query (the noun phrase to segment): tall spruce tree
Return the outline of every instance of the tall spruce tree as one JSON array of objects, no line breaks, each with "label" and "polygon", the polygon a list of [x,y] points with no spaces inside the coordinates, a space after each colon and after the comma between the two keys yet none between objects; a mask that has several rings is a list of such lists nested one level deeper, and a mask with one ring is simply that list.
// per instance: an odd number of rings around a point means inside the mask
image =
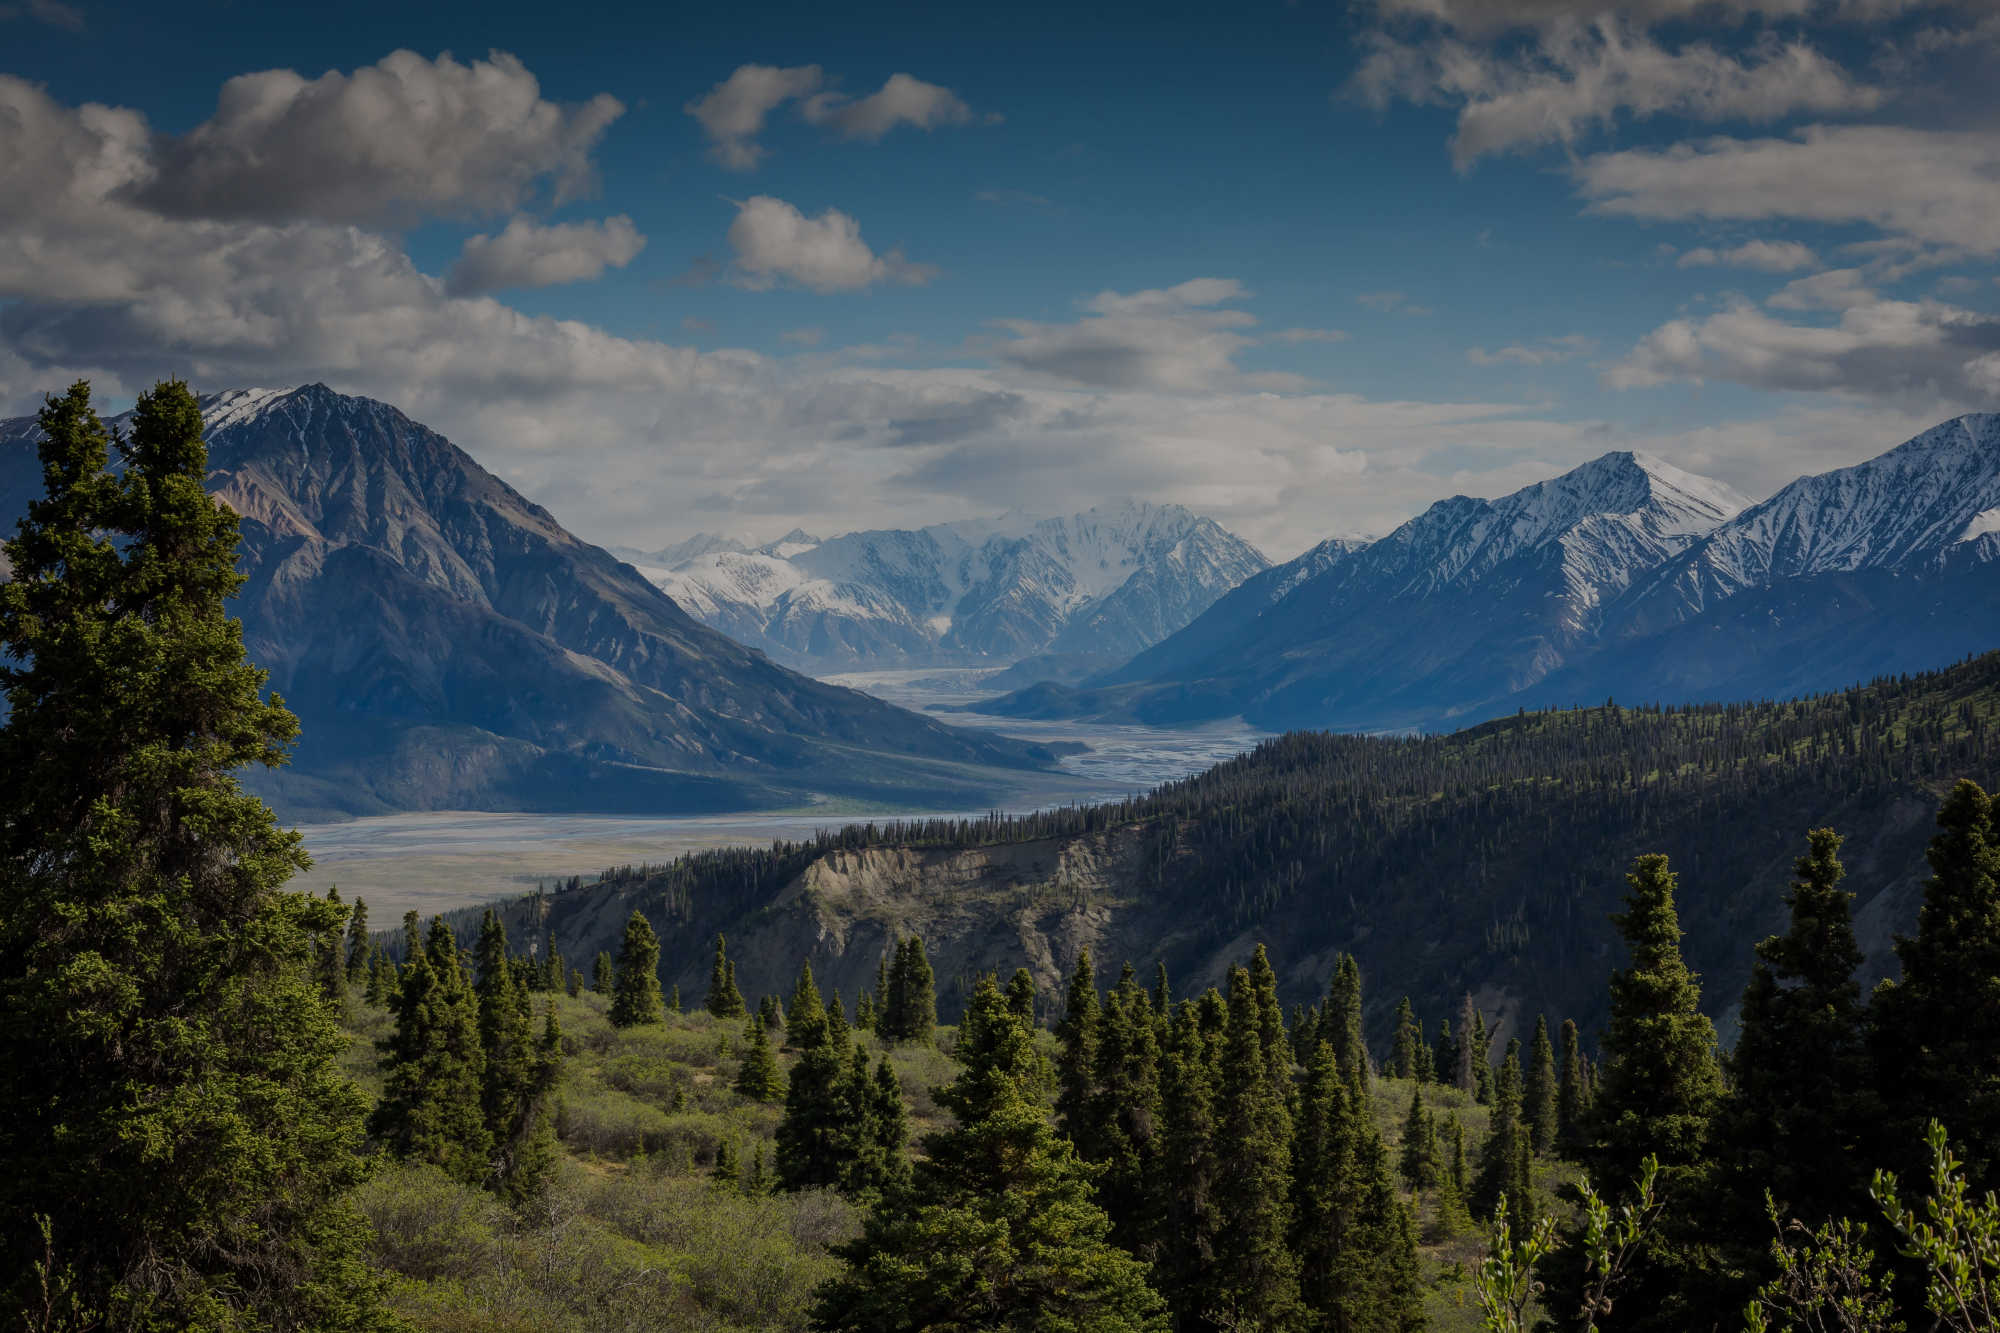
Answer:
[{"label": "tall spruce tree", "polygon": [[1036,989],[1033,977],[1027,968],[1021,967],[1016,969],[1009,982],[1006,992],[1006,998],[1011,1011],[1032,1029],[1036,1026]]},{"label": "tall spruce tree", "polygon": [[1414,1085],[1404,1121],[1398,1156],[1398,1170],[1406,1185],[1413,1191],[1434,1189],[1439,1182],[1438,1140],[1435,1129],[1423,1103],[1421,1083]]},{"label": "tall spruce tree", "polygon": [[346,983],[345,927],[347,923],[348,911],[339,897],[337,886],[330,886],[324,902],[334,915],[330,928],[315,940],[315,969],[323,997],[338,1011],[344,1006]]},{"label": "tall spruce tree", "polygon": [[345,968],[349,985],[362,985],[367,979],[372,948],[368,932],[368,921],[365,901],[357,897],[349,917],[348,923]]},{"label": "tall spruce tree", "polygon": [[1895,939],[1902,975],[1875,998],[1875,1060],[1888,1105],[1892,1137],[1882,1150],[1890,1160],[1921,1148],[1921,1124],[1935,1117],[1964,1154],[1967,1177],[1975,1189],[2000,1188],[2000,843],[1992,798],[1975,783],[1961,780],[1942,803],[1927,857],[1931,870],[1915,935]]},{"label": "tall spruce tree", "polygon": [[813,976],[809,961],[802,964],[790,1002],[786,1031],[786,1043],[801,1050],[826,1038],[827,1012]]},{"label": "tall spruce tree", "polygon": [[483,1185],[490,1179],[493,1145],[484,1110],[484,1057],[480,1039],[478,1003],[448,927],[441,918],[434,918],[426,941],[402,967],[393,1033],[380,1044],[385,1088],[370,1120],[371,1131],[395,1157],[432,1163],[464,1184]]},{"label": "tall spruce tree", "polygon": [[1482,1022],[1471,995],[1468,991],[1463,997],[1455,1041],[1452,1046],[1453,1068],[1450,1082],[1462,1092],[1472,1096],[1477,1094],[1480,1084],[1476,1067],[1484,1056],[1478,1037]]},{"label": "tall spruce tree", "polygon": [[73,1279],[62,1307],[46,1314],[75,1328],[116,1315],[132,1327],[368,1327],[377,1319],[375,1280],[362,1261],[366,1228],[343,1200],[363,1173],[356,1151],[365,1102],[338,1065],[347,1043],[307,972],[312,939],[336,926],[327,904],[282,888],[308,862],[299,839],[237,785],[236,769],[283,763],[298,724],[244,656],[240,627],[224,606],[237,589],[238,517],[208,497],[200,411],[185,384],[164,382],[138,398],[128,435],[115,441],[124,474],[109,468],[113,445],[81,381],[39,413],[43,491],[4,548],[12,577],[0,585],[0,677],[9,716],[0,731],[0,1150],[0,1321],[20,1324],[44,1238]]},{"label": "tall spruce tree", "polygon": [[898,943],[894,962],[889,975],[889,999],[885,1020],[878,1021],[878,1034],[894,1042],[929,1044],[933,1041],[937,1018],[935,980],[920,937],[912,936]]},{"label": "tall spruce tree", "polygon": [[1285,1328],[1299,1313],[1298,1265],[1286,1242],[1290,1226],[1291,1123],[1284,1089],[1277,1084],[1262,1048],[1263,1012],[1250,972],[1239,966],[1230,970],[1227,1027],[1221,1050],[1216,1120],[1216,1180],[1221,1226],[1214,1243],[1221,1284],[1210,1294],[1217,1304],[1204,1314],[1228,1327]]},{"label": "tall spruce tree", "polygon": [[1165,1329],[1162,1301],[1146,1284],[1146,1267],[1109,1241],[1110,1221],[1091,1197],[1089,1170],[1048,1124],[1033,1086],[1041,1067],[1028,1029],[1012,1013],[990,976],[976,987],[959,1032],[960,1076],[936,1095],[957,1121],[952,1129],[930,1136],[910,1188],[893,1193],[871,1212],[860,1237],[834,1251],[846,1264],[845,1272],[819,1289],[813,1327],[841,1333],[875,1333],[889,1329],[1086,1329],[1104,1333]]},{"label": "tall spruce tree", "polygon": [[1860,1216],[1869,1202],[1857,1163],[1866,1159],[1865,1133],[1874,1116],[1861,1102],[1867,1078],[1861,995],[1856,975],[1863,958],[1854,933],[1836,831],[1822,827],[1808,833],[1808,853],[1797,860],[1787,900],[1791,919],[1786,934],[1760,941],[1741,1011],[1741,1031],[1730,1061],[1733,1087],[1718,1122],[1719,1152],[1726,1166],[1723,1195],[1752,1203],[1732,1220],[1750,1261],[1761,1259],[1769,1251],[1769,1227],[1761,1206],[1766,1189],[1781,1203],[1786,1218],[1798,1218],[1811,1228],[1839,1216]]},{"label": "tall spruce tree", "polygon": [[551,1090],[555,1071],[548,1067],[546,1051],[537,1044],[531,1026],[527,995],[520,987],[510,960],[504,926],[491,908],[485,914],[475,947],[477,1020],[483,1062],[481,1105],[492,1146],[493,1184],[499,1192],[518,1198],[533,1197],[544,1183],[533,1168],[524,1175],[522,1166],[540,1169],[539,1151],[531,1151],[544,1119],[544,1101]]},{"label": "tall spruce tree", "polygon": [[590,988],[596,994],[608,996],[612,993],[614,982],[614,968],[610,953],[603,951],[598,951],[593,966]]},{"label": "tall spruce tree", "polygon": [[1525,1236],[1532,1232],[1536,1211],[1533,1188],[1531,1132],[1522,1115],[1522,1078],[1518,1042],[1511,1042],[1495,1081],[1488,1135],[1483,1145],[1470,1199],[1475,1215],[1482,1219],[1494,1217],[1504,1199],[1505,1217],[1514,1235]]},{"label": "tall spruce tree", "polygon": [[1358,1077],[1366,1084],[1369,1072],[1363,1013],[1362,980],[1357,962],[1351,954],[1343,954],[1338,962],[1326,1001],[1323,1022],[1332,1025],[1328,1035],[1333,1043],[1344,1077],[1352,1080]]},{"label": "tall spruce tree", "polygon": [[1263,944],[1255,945],[1248,971],[1259,1015],[1259,1036],[1274,1086],[1285,1092],[1290,1090],[1294,1057],[1286,1031],[1276,975]]},{"label": "tall spruce tree", "polygon": [[1573,1151],[1580,1138],[1588,1105],[1587,1091],[1580,1047],[1580,1033],[1574,1020],[1565,1019],[1560,1032],[1561,1051],[1558,1081],[1558,1142],[1568,1151]]},{"label": "tall spruce tree", "polygon": [[1410,998],[1405,995],[1399,1003],[1395,1018],[1395,1027],[1389,1073],[1398,1078],[1415,1080],[1418,1076],[1418,1057],[1421,1044],[1421,1033],[1416,1021]]},{"label": "tall spruce tree", "polygon": [[1136,1253],[1143,1253],[1158,1231],[1150,1192],[1157,1163],[1160,1102],[1157,1032],[1148,995],[1128,964],[1104,1004],[1099,1025],[1095,1077],[1080,1154],[1103,1168],[1097,1182],[1098,1198],[1113,1220],[1113,1240]]},{"label": "tall spruce tree", "polygon": [[804,1046],[788,1077],[783,1115],[776,1130],[775,1163],[779,1187],[788,1190],[849,1186],[856,1180],[856,1156],[868,1150],[868,1103],[854,1082],[847,1025],[823,1019],[813,1031],[811,1043]]},{"label": "tall spruce tree", "polygon": [[1545,1016],[1538,1015],[1526,1066],[1523,1071],[1523,1115],[1527,1125],[1533,1150],[1538,1155],[1545,1155],[1554,1149],[1560,1126],[1559,1101],[1559,1085],[1554,1053]]},{"label": "tall spruce tree", "polygon": [[1056,1112],[1059,1126],[1086,1158],[1094,1159],[1097,1151],[1088,1138],[1090,1123],[1089,1109],[1095,1086],[1100,1006],[1090,951],[1082,948],[1067,991],[1064,1015],[1056,1029],[1058,1052],[1056,1062],[1057,1084]]},{"label": "tall spruce tree", "polygon": [[664,1008],[658,974],[660,951],[658,938],[642,913],[635,908],[626,925],[614,970],[613,995],[608,1017],[614,1027],[628,1027],[663,1022]]},{"label": "tall spruce tree", "polygon": [[744,1016],[747,1008],[742,996],[735,983],[733,963],[727,958],[725,938],[719,932],[716,938],[710,977],[704,1006],[709,1013],[719,1018],[736,1018]]},{"label": "tall spruce tree", "polygon": [[761,1014],[751,1014],[746,1019],[744,1052],[733,1086],[738,1093],[755,1102],[770,1102],[779,1100],[786,1092],[785,1078],[772,1051],[765,1022]]},{"label": "tall spruce tree", "polygon": [[1159,1220],[1159,1242],[1154,1255],[1155,1284],[1169,1305],[1177,1330],[1204,1329],[1204,1312],[1217,1307],[1217,1293],[1224,1277],[1217,1265],[1218,1239],[1225,1223],[1219,1195],[1218,1116],[1220,1035],[1205,1031],[1200,1011],[1216,993],[1210,990],[1200,1009],[1193,1001],[1179,1004],[1163,1053],[1161,1068],[1161,1132],[1152,1211]]},{"label": "tall spruce tree", "polygon": [[[1632,1281],[1600,1326],[1608,1333],[1631,1329],[1674,1331],[1703,1326],[1733,1313],[1722,1306],[1723,1266],[1696,1212],[1710,1185],[1711,1122],[1724,1091],[1713,1026],[1701,1010],[1698,978],[1685,965],[1674,897],[1677,881],[1664,855],[1639,856],[1627,878],[1626,910],[1613,918],[1628,950],[1629,966],[1613,974],[1601,1072],[1580,1155],[1593,1181],[1611,1195],[1631,1188],[1649,1154],[1662,1163],[1657,1192],[1669,1203],[1656,1230],[1640,1246]],[[1570,1270],[1580,1269],[1571,1245]]]}]

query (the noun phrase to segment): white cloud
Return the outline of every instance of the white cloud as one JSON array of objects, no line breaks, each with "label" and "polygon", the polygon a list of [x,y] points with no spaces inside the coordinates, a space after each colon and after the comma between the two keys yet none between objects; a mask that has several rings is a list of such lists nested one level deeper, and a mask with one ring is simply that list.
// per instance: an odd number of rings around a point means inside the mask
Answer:
[{"label": "white cloud", "polygon": [[1652,220],[1710,219],[1740,221],[1792,219],[1835,224],[1867,223],[1904,240],[1986,254],[2000,253],[2000,137],[1984,132],[1915,129],[1891,126],[1811,126],[1787,138],[1742,139],[1719,136],[1662,150],[1630,150],[1589,156],[1572,168],[1581,190],[1598,213]]},{"label": "white cloud", "polygon": [[1505,32],[1593,18],[1614,10],[1627,20],[1648,25],[1677,20],[1712,19],[1731,24],[1756,16],[1769,20],[1812,18],[1864,22],[1884,20],[1912,10],[1950,7],[1950,0],[1619,0],[1615,5],[1603,0],[1377,0],[1377,8],[1386,18],[1430,21],[1473,35],[1494,36]]},{"label": "white cloud", "polygon": [[548,286],[598,278],[607,267],[624,267],[646,244],[629,217],[618,215],[601,221],[545,225],[524,217],[515,217],[499,235],[476,235],[466,240],[460,257],[447,275],[446,290],[452,295],[466,295],[512,288]]},{"label": "white cloud", "polygon": [[1444,34],[1412,42],[1380,31],[1367,38],[1372,49],[1349,85],[1351,93],[1379,108],[1396,99],[1461,107],[1451,152],[1462,169],[1484,155],[1552,144],[1572,145],[1585,132],[1611,127],[1621,112],[1642,119],[1668,114],[1710,122],[1731,119],[1770,121],[1798,112],[1830,113],[1871,109],[1883,101],[1882,91],[1856,82],[1841,66],[1801,40],[1784,41],[1765,33],[1740,57],[1698,41],[1670,51],[1643,31],[1605,15],[1588,22],[1564,20],[1539,31],[1531,46],[1499,52]]},{"label": "white cloud", "polygon": [[1467,358],[1473,365],[1487,366],[1510,364],[1525,365],[1541,365],[1562,362],[1589,353],[1595,349],[1595,340],[1585,335],[1575,334],[1543,338],[1534,342],[1508,344],[1490,352],[1480,346],[1468,349]]},{"label": "white cloud", "polygon": [[1102,291],[1082,302],[1087,316],[1069,324],[1013,319],[994,320],[994,325],[1013,336],[990,344],[991,355],[1005,364],[1062,382],[1127,389],[1143,388],[1178,392],[1219,387],[1239,381],[1235,355],[1255,340],[1242,332],[1257,322],[1247,311],[1215,308],[1245,299],[1251,294],[1235,279],[1197,278],[1172,287],[1128,293]]},{"label": "white cloud", "polygon": [[1409,303],[1406,293],[1399,290],[1383,290],[1358,293],[1355,299],[1359,303],[1384,313],[1401,313],[1416,316],[1425,316],[1434,312],[1428,307]]},{"label": "white cloud", "polygon": [[847,139],[875,142],[902,124],[927,131],[940,126],[999,121],[998,114],[979,117],[952,90],[900,72],[892,75],[877,92],[857,100],[828,87],[820,65],[785,67],[745,64],[699,99],[687,103],[683,109],[700,122],[711,143],[710,156],[730,170],[747,171],[756,167],[769,152],[757,142],[771,113],[788,102],[798,101],[801,118]]},{"label": "white cloud", "polygon": [[[971,108],[948,88],[925,82],[901,72],[893,74],[879,91],[857,101],[827,90],[806,99],[801,111],[808,123],[830,126],[844,138],[877,141],[900,124],[927,130],[943,125],[969,124],[976,118]],[[999,119],[990,115],[988,124]]]},{"label": "white cloud", "polygon": [[1675,381],[1723,380],[1761,389],[1816,392],[1902,404],[1941,403],[1958,407],[1992,407],[2000,395],[1993,373],[2000,360],[2000,319],[1937,301],[1888,301],[1847,282],[1797,291],[1787,305],[1801,309],[1839,309],[1833,324],[1792,324],[1744,301],[1708,317],[1671,320],[1648,335],[1603,378],[1614,388],[1654,387]]},{"label": "white cloud", "polygon": [[565,107],[541,98],[538,82],[516,57],[500,51],[463,65],[446,54],[431,61],[405,50],[348,75],[332,70],[311,81],[288,69],[240,75],[224,84],[214,116],[185,135],[156,145],[161,169],[144,190],[146,204],[162,212],[189,217],[356,222],[490,214],[518,209],[546,182],[558,204],[592,188],[591,154],[607,127],[625,110],[618,100],[604,93],[577,107]]},{"label": "white cloud", "polygon": [[1709,266],[1731,267],[1782,273],[1815,266],[1819,261],[1813,250],[1802,243],[1753,240],[1734,247],[1720,250],[1709,247],[1699,247],[1680,254],[1676,267],[1685,268]]},{"label": "white cloud", "polygon": [[1830,270],[1792,281],[1768,298],[1767,303],[1772,308],[1803,311],[1822,310],[1844,310],[1875,303],[1880,298],[1867,284],[1861,271],[1849,268]]},{"label": "white cloud", "polygon": [[855,290],[885,281],[919,285],[929,281],[937,271],[930,266],[908,262],[897,249],[878,255],[863,241],[857,220],[831,207],[812,219],[790,204],[773,196],[758,195],[741,203],[727,235],[735,254],[733,282],[754,291],[768,289],[788,280],[820,293]]},{"label": "white cloud", "polygon": [[754,168],[767,152],[755,142],[771,112],[788,100],[809,96],[823,84],[823,73],[817,64],[785,68],[745,63],[703,97],[685,105],[684,110],[699,121],[711,141],[711,155],[722,165],[733,170],[746,171]]}]

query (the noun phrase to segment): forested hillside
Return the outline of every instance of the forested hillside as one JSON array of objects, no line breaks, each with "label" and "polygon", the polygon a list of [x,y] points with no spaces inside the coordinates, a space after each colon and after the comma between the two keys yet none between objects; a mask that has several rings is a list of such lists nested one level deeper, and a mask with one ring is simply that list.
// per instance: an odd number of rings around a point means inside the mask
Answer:
[{"label": "forested hillside", "polygon": [[[1680,869],[1688,952],[1726,1034],[1748,970],[1747,944],[1774,929],[1800,830],[1827,824],[1843,831],[1868,981],[1892,970],[1888,936],[1913,920],[1931,811],[1952,779],[2000,777],[2000,654],[1799,701],[1679,708],[1617,706],[1521,714],[1450,735],[1395,739],[1298,733],[1138,800],[1008,819],[854,826],[806,843],[694,855],[668,865],[610,870],[597,882],[512,903],[507,924],[578,959],[609,947],[635,906],[661,930],[664,975],[690,987],[702,980],[714,934],[727,933],[749,989],[778,991],[801,957],[851,996],[869,982],[896,934],[921,933],[930,944],[946,1009],[956,1012],[977,972],[1026,960],[1044,990],[1053,990],[1082,947],[1210,985],[1254,938],[1283,941],[1281,986],[1288,1004],[1321,994],[1340,950],[1438,1012],[1469,990],[1505,1025],[1517,1012],[1569,1012],[1589,1027],[1600,1018],[1622,870],[1637,853],[1664,851]],[[1377,993],[1367,1021],[1378,1038],[1387,1033],[1392,996]]]}]

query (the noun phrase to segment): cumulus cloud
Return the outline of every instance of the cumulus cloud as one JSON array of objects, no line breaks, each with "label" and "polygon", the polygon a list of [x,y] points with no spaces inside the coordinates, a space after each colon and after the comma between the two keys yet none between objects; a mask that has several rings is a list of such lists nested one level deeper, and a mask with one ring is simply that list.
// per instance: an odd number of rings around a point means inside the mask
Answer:
[{"label": "cumulus cloud", "polygon": [[[801,113],[810,124],[830,126],[844,138],[876,141],[901,124],[928,131],[938,126],[968,124],[976,119],[972,109],[948,88],[925,82],[901,72],[892,75],[878,92],[855,101],[835,92],[821,92],[805,100]],[[999,117],[988,116],[989,124]]]},{"label": "cumulus cloud", "polygon": [[1677,267],[1684,268],[1715,266],[1739,268],[1782,273],[1815,266],[1819,261],[1813,250],[1802,243],[1754,240],[1726,249],[1699,247],[1686,251],[1677,259]]},{"label": "cumulus cloud", "polygon": [[685,105],[684,110],[699,121],[711,142],[711,157],[730,170],[752,170],[768,152],[755,141],[770,113],[787,101],[812,95],[823,83],[823,73],[817,64],[786,68],[745,63],[703,97]]},{"label": "cumulus cloud", "polygon": [[1595,340],[1585,335],[1575,334],[1543,338],[1534,342],[1509,344],[1492,351],[1477,346],[1468,350],[1467,359],[1473,364],[1483,366],[1506,365],[1543,365],[1569,360],[1589,353],[1595,349]]},{"label": "cumulus cloud", "polygon": [[593,186],[591,153],[607,128],[625,108],[607,93],[571,108],[544,99],[535,78],[515,56],[495,51],[485,61],[458,62],[447,53],[432,60],[403,49],[349,75],[332,70],[311,81],[288,69],[238,75],[224,84],[214,116],[188,133],[157,144],[160,170],[143,189],[143,202],[161,212],[186,217],[367,223],[432,216],[475,216],[516,210],[546,183],[556,204],[577,197]]},{"label": "cumulus cloud", "polygon": [[1790,323],[1744,301],[1709,317],[1676,319],[1656,328],[1604,376],[1614,388],[1643,388],[1679,381],[1721,380],[1763,389],[1819,392],[1904,403],[1923,402],[1992,407],[2000,398],[2000,318],[1939,302],[1886,300],[1850,290],[1843,295],[1818,297],[1822,308],[1831,300],[1843,301],[1835,324]]},{"label": "cumulus cloud", "polygon": [[1399,290],[1380,290],[1356,294],[1356,302],[1384,313],[1399,313],[1421,316],[1433,313],[1429,307],[1411,304],[1408,300],[1407,294]]},{"label": "cumulus cloud", "polygon": [[1483,155],[1577,141],[1585,132],[1609,128],[1621,113],[1641,120],[1668,114],[1709,122],[1733,119],[1768,122],[1799,112],[1824,114],[1872,109],[1885,94],[1852,78],[1841,66],[1802,40],[1784,41],[1766,32],[1740,57],[1698,41],[1671,51],[1641,29],[1608,15],[1586,21],[1563,19],[1538,32],[1533,41],[1520,49],[1495,50],[1445,33],[1413,41],[1380,31],[1369,36],[1370,52],[1349,84],[1351,93],[1380,108],[1397,99],[1461,108],[1451,148],[1457,166],[1466,168]]},{"label": "cumulus cloud", "polygon": [[765,291],[787,280],[821,293],[862,289],[878,282],[924,284],[937,274],[934,267],[908,262],[898,249],[877,255],[862,238],[857,220],[831,207],[816,217],[808,217],[787,201],[759,194],[741,203],[727,235],[735,254],[733,282],[748,289]]},{"label": "cumulus cloud", "polygon": [[745,64],[698,100],[689,102],[683,109],[698,120],[711,142],[710,156],[730,170],[747,171],[756,167],[769,152],[756,141],[773,111],[796,100],[801,118],[847,139],[875,142],[900,125],[929,130],[940,126],[999,121],[997,114],[980,117],[950,89],[900,72],[891,75],[879,91],[858,100],[829,87],[819,65],[785,67]]},{"label": "cumulus cloud", "polygon": [[446,291],[452,295],[467,295],[511,288],[548,286],[598,278],[607,267],[624,267],[645,246],[645,240],[627,215],[618,215],[601,221],[546,225],[518,216],[498,235],[475,235],[465,242],[461,255],[446,277]]},{"label": "cumulus cloud", "polygon": [[1236,378],[1235,355],[1255,340],[1240,331],[1255,325],[1255,317],[1243,310],[1216,308],[1245,299],[1251,294],[1235,279],[1197,278],[1172,287],[1125,293],[1104,290],[1081,303],[1087,316],[1067,324],[1014,319],[994,322],[1012,337],[993,343],[992,354],[1005,364],[1059,381],[1113,388],[1183,391],[1215,387]]},{"label": "cumulus cloud", "polygon": [[1709,219],[1739,221],[1790,219],[1836,224],[1869,224],[1905,241],[1950,247],[1982,255],[2000,252],[2000,138],[1985,132],[1916,129],[1892,126],[1817,126],[1780,138],[1745,139],[1717,137],[1667,148],[1606,152],[1586,158],[1572,168],[1579,187],[1597,213],[1651,220]]},{"label": "cumulus cloud", "polygon": [[1794,310],[1844,310],[1877,302],[1877,294],[1867,283],[1860,269],[1845,268],[1831,270],[1794,280],[1768,298],[1767,303],[1772,308]]}]

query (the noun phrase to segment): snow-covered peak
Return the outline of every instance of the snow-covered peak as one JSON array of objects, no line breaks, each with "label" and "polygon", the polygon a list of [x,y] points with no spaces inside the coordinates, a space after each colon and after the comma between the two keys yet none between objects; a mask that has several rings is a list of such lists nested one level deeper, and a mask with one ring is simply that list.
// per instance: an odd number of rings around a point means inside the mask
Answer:
[{"label": "snow-covered peak", "polygon": [[2000,414],[1968,414],[1939,424],[1890,451],[1864,463],[1797,480],[1721,528],[1692,555],[1703,584],[1723,594],[1778,579],[1871,569],[1920,570],[1957,556],[1953,548],[1969,544],[1990,550],[1994,543],[1979,541],[1996,526],[1990,512],[2000,509]]}]

